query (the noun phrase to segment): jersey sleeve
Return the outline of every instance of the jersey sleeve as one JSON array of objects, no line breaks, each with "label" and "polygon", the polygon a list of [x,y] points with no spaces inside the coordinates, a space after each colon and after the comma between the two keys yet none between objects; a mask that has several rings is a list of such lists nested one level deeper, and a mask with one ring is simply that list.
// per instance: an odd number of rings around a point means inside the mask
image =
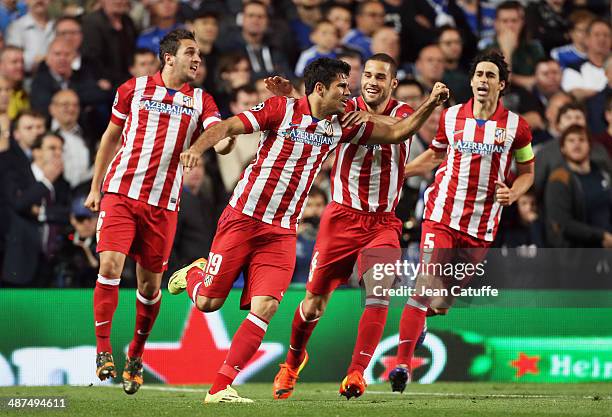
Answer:
[{"label": "jersey sleeve", "polygon": [[270,130],[274,127],[280,125],[285,113],[285,106],[287,99],[286,97],[274,96],[263,102],[258,104],[251,109],[238,114],[237,116],[242,122],[245,128],[245,133],[250,133],[258,131],[263,131]]},{"label": "jersey sleeve", "polygon": [[525,120],[521,117],[520,117],[515,137],[511,148],[513,152],[516,162],[524,164],[532,162],[535,157],[531,146],[532,138],[532,134],[529,126]]},{"label": "jersey sleeve", "polygon": [[340,143],[347,143],[349,142],[354,144],[361,145],[366,144],[372,134],[374,126],[373,122],[367,122],[363,123],[342,129],[342,135],[340,139]]},{"label": "jersey sleeve", "polygon": [[221,116],[216,103],[211,95],[207,93],[203,92],[202,95],[202,113],[200,119],[202,129],[206,130],[208,128],[220,122],[221,122]]},{"label": "jersey sleeve", "polygon": [[436,134],[429,147],[431,149],[437,152],[446,152],[449,142],[446,132],[445,123],[446,116],[447,110],[445,109],[440,116],[438,130]]},{"label": "jersey sleeve", "polygon": [[112,107],[111,119],[116,125],[122,126],[129,115],[131,103],[134,93],[135,83],[136,79],[132,78],[120,86],[117,90]]},{"label": "jersey sleeve", "polygon": [[395,114],[397,118],[399,118],[403,119],[409,117],[413,112],[414,114],[414,109],[406,103],[402,103],[402,104],[397,110]]}]

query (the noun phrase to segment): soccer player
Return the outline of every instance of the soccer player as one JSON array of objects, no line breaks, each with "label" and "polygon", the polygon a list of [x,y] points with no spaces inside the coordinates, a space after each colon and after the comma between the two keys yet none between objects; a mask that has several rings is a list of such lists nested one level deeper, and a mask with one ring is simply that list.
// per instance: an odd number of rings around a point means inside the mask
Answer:
[{"label": "soccer player", "polygon": [[[160,49],[161,70],[153,76],[134,77],[118,88],[112,109],[111,121],[102,137],[90,193],[84,204],[93,211],[100,211],[97,226],[100,266],[94,294],[95,331],[97,344],[96,373],[101,380],[117,376],[110,339],[113,315],[117,306],[119,285],[126,255],[133,257],[137,264],[136,322],[133,339],[130,343],[123,375],[123,388],[126,393],[134,394],[143,382],[142,373],[142,357],[145,344],[159,311],[161,296],[160,289],[162,274],[166,267],[175,234],[183,170],[180,164],[180,153],[190,145],[192,137],[220,121],[217,107],[211,96],[188,85],[194,78],[201,61],[193,33],[183,30],[175,30],[166,35],[161,42]],[[122,146],[116,153],[120,138]]]},{"label": "soccer player", "polygon": [[241,271],[245,271],[245,281],[240,308],[251,310],[235,334],[227,356],[205,398],[205,402],[252,402],[239,396],[230,385],[260,346],[270,320],[273,316],[290,282],[295,262],[296,229],[309,189],[326,156],[340,144],[350,142],[362,144],[400,143],[410,136],[437,105],[448,97],[448,90],[440,82],[435,88],[428,104],[417,109],[413,115],[392,126],[369,122],[356,125],[351,128],[342,128],[338,115],[343,113],[349,101],[348,75],[351,67],[339,60],[320,57],[305,68],[305,85],[307,96],[297,99],[286,97],[272,97],[251,109],[211,127],[197,142],[181,155],[182,164],[187,168],[197,165],[201,153],[225,137],[258,131],[262,132],[260,145],[256,158],[245,170],[226,209],[221,216],[208,260],[200,259],[173,274],[168,286],[171,293],[176,294],[186,289],[188,294],[199,310],[206,312],[218,310],[223,304],[235,280]]},{"label": "soccer player", "polygon": [[[335,288],[347,282],[356,263],[367,268],[368,260],[378,248],[386,248],[391,263],[400,258],[399,243],[402,225],[394,213],[404,180],[404,168],[408,158],[410,141],[398,144],[374,146],[344,143],[337,148],[332,175],[332,202],[325,208],[313,253],[306,295],[295,311],[289,348],[286,358],[274,380],[273,395],[274,399],[286,399],[292,395],[299,373],[308,360],[306,345]],[[401,118],[408,117],[414,110],[409,106],[390,97],[398,82],[396,76],[397,64],[388,54],[377,54],[366,60],[361,79],[361,96],[352,100],[355,109],[360,111],[344,117],[345,124],[370,120],[394,125]],[[377,284],[381,289],[390,287],[395,277],[389,277],[385,280],[373,281],[370,274],[362,276],[367,291],[365,306],[359,325],[357,338],[347,376],[341,384],[340,393],[348,398],[361,396],[367,387],[363,375],[380,340],[386,321],[389,301],[387,297],[375,297],[372,288]]]},{"label": "soccer player", "polygon": [[[532,137],[529,126],[522,117],[505,109],[499,97],[507,89],[509,70],[502,54],[493,52],[477,56],[471,66],[471,85],[473,98],[466,103],[456,105],[442,112],[438,132],[428,150],[407,164],[405,174],[409,176],[430,172],[442,162],[436,173],[434,182],[426,191],[420,248],[422,264],[444,264],[448,262],[477,264],[482,261],[496,234],[503,207],[513,203],[532,186],[534,178],[534,156],[531,146]],[[389,375],[393,391],[403,391],[410,376],[410,364],[419,335],[423,329],[428,308],[435,314],[446,314],[454,298],[433,298],[419,297],[423,287],[430,288],[440,285],[441,278],[422,275],[416,281],[416,295],[408,299],[401,316],[397,366]],[[517,176],[511,186],[506,185],[513,157],[517,164]],[[463,279],[460,285],[465,286],[470,279]]]}]

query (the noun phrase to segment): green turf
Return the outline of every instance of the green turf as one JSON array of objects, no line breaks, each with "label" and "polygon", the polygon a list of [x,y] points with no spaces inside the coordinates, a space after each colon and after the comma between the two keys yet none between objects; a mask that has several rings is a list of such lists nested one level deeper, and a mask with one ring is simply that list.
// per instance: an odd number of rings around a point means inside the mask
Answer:
[{"label": "green turf", "polygon": [[257,401],[253,404],[228,404],[204,405],[202,401],[206,387],[174,387],[178,391],[163,391],[167,386],[157,385],[144,386],[135,396],[126,396],[119,387],[0,387],[0,397],[65,396],[67,400],[67,410],[32,411],[0,409],[0,416],[97,416],[146,417],[167,416],[176,417],[187,416],[242,417],[322,416],[381,417],[410,416],[458,417],[463,416],[590,416],[612,416],[612,383],[574,384],[506,384],[484,383],[438,383],[431,385],[410,385],[403,395],[389,393],[386,385],[371,385],[363,397],[348,401],[337,394],[337,384],[323,384],[309,383],[299,384],[293,397],[285,401],[273,401],[270,397],[270,384],[253,384],[238,387],[239,393]]}]

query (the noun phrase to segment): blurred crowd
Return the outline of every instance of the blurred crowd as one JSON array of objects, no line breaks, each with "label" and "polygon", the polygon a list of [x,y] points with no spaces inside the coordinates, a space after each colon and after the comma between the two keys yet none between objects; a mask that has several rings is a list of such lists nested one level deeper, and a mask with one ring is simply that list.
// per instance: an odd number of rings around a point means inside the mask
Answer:
[{"label": "blurred crowd", "polygon": [[[243,111],[270,97],[263,81],[268,75],[284,75],[303,93],[303,68],[317,57],[335,57],[351,64],[350,88],[353,95],[359,95],[363,61],[374,53],[386,53],[397,60],[399,84],[393,96],[417,108],[436,81],[444,81],[452,91],[451,105],[470,99],[469,63],[478,51],[494,48],[502,51],[512,69],[511,84],[502,98],[506,107],[522,115],[532,127],[536,157],[536,182],[532,190],[504,212],[497,247],[612,247],[612,72],[610,8],[609,0],[480,1],[476,0],[274,0],[0,0],[0,287],[92,287],[97,275],[96,215],[83,207],[99,139],[108,122],[115,89],[130,77],[155,74],[159,66],[158,50],[161,37],[178,27],[193,29],[203,60],[194,85],[211,92],[225,118]],[[257,151],[257,135],[239,139],[235,151],[224,156],[206,152],[201,165],[185,175],[177,233],[169,271],[208,253],[218,217],[242,172]],[[306,282],[320,215],[329,201],[333,155],[328,158],[310,194],[299,231],[295,282]],[[396,215],[404,222],[403,246],[418,243],[424,192],[433,176],[407,179]],[[436,133],[441,110],[437,110],[412,139],[411,159],[426,149]],[[125,269],[124,285],[134,284],[133,267]]]}]

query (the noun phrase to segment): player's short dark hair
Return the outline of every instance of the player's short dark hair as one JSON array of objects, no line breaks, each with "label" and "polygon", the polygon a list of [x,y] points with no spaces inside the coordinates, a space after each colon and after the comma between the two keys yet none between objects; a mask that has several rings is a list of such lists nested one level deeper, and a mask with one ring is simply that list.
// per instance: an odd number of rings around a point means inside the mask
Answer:
[{"label": "player's short dark hair", "polygon": [[557,125],[559,123],[562,116],[566,113],[572,110],[577,110],[582,112],[586,117],[586,112],[584,107],[579,103],[575,101],[574,101],[567,103],[560,107],[557,116],[556,121]]},{"label": "player's short dark hair", "polygon": [[185,39],[189,39],[195,41],[195,36],[193,32],[183,29],[177,29],[170,32],[161,40],[160,45],[159,56],[161,63],[160,70],[164,68],[165,63],[164,56],[165,54],[169,54],[175,57],[180,46],[180,41]]},{"label": "player's short dark hair", "polygon": [[559,146],[561,149],[564,145],[568,136],[572,134],[577,134],[584,135],[591,146],[591,138],[588,129],[582,126],[574,124],[566,128],[561,134],[559,141]]},{"label": "player's short dark hair", "polygon": [[417,87],[420,92],[421,96],[425,95],[425,89],[422,84],[415,79],[413,78],[406,78],[406,79],[399,81],[397,88],[401,87],[402,86],[413,86]]},{"label": "player's short dark hair", "polygon": [[499,12],[505,10],[515,10],[520,11],[524,10],[524,8],[522,4],[518,1],[514,0],[509,0],[501,3],[496,7],[495,18],[498,18]]},{"label": "player's short dark hair", "polygon": [[344,74],[348,76],[351,70],[351,66],[347,63],[338,59],[326,58],[318,58],[307,65],[304,71],[305,92],[307,96],[312,93],[317,83],[322,83],[326,88],[330,87],[332,82],[336,79],[339,74]]},{"label": "player's short dark hair", "polygon": [[394,79],[397,75],[397,63],[392,57],[385,53],[377,53],[368,58],[365,62],[364,65],[369,61],[377,61],[386,63],[390,64],[391,74]]},{"label": "player's short dark hair", "polygon": [[66,143],[64,139],[59,133],[50,131],[45,131],[45,132],[37,136],[32,145],[31,150],[38,149],[42,148],[43,143],[45,138],[50,136],[59,138],[62,143]]},{"label": "player's short dark hair", "polygon": [[494,64],[498,67],[500,81],[505,81],[505,86],[503,90],[502,89],[502,94],[508,90],[509,84],[509,78],[510,70],[507,63],[504,58],[502,53],[496,50],[491,50],[493,51],[485,52],[480,54],[475,57],[471,64],[469,73],[470,77],[470,81],[474,76],[477,65],[481,62],[490,62]]},{"label": "player's short dark hair", "polygon": [[239,93],[243,92],[243,93],[251,95],[252,94],[258,94],[256,88],[251,84],[247,84],[236,88],[231,91],[230,96],[230,103],[232,102],[236,102]]}]

